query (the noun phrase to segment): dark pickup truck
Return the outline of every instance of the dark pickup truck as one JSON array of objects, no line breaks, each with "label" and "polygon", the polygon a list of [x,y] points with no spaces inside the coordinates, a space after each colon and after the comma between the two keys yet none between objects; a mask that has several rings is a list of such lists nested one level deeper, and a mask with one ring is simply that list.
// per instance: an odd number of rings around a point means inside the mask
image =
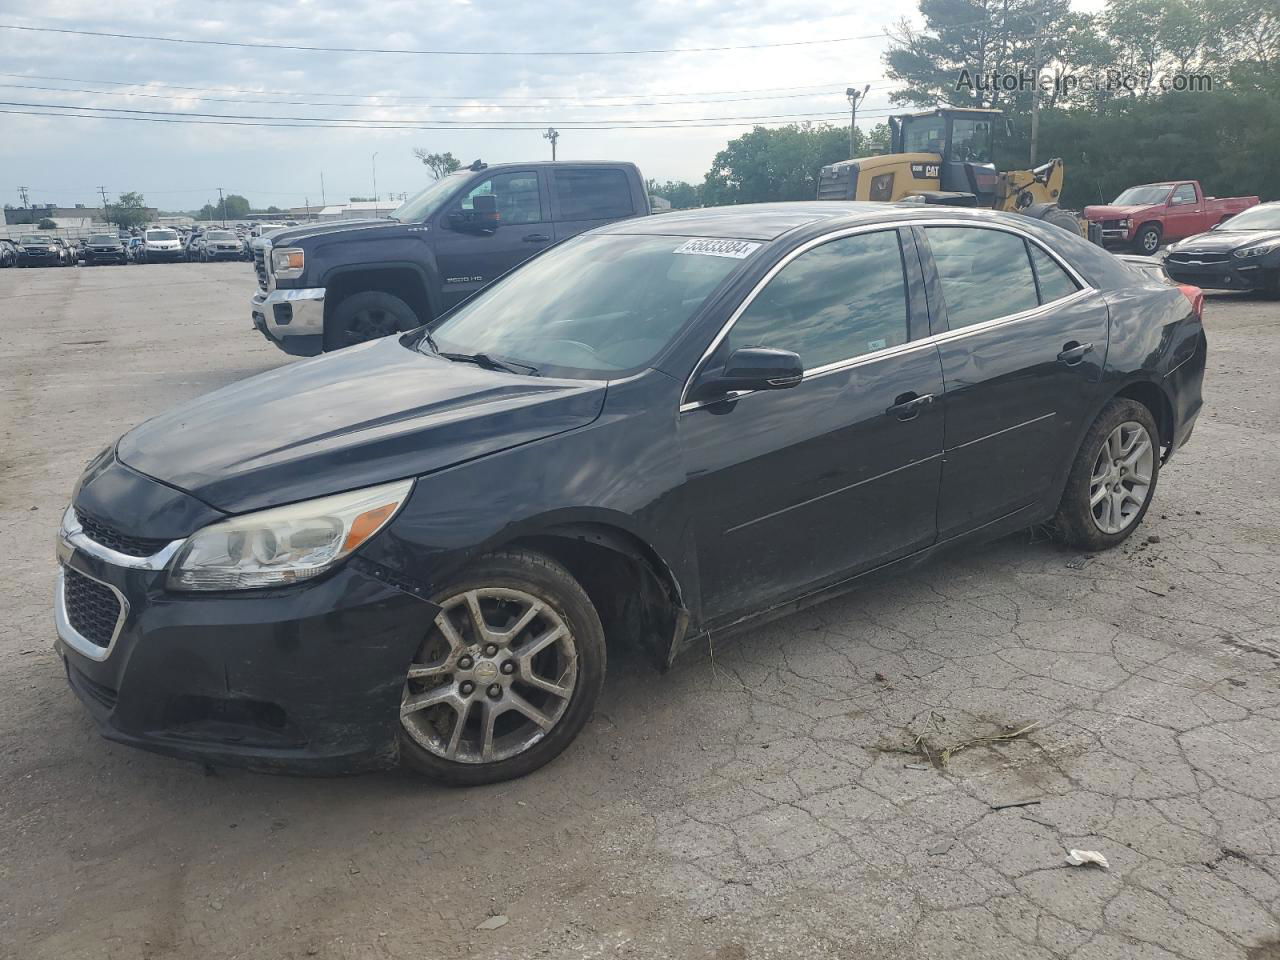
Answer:
[{"label": "dark pickup truck", "polygon": [[389,218],[312,223],[277,232],[254,244],[254,263],[259,289],[251,301],[254,327],[289,355],[310,356],[416,327],[437,317],[515,266],[554,243],[608,222],[651,213],[644,182],[635,164],[551,162],[486,165],[478,161],[466,169],[444,177],[404,203]]}]

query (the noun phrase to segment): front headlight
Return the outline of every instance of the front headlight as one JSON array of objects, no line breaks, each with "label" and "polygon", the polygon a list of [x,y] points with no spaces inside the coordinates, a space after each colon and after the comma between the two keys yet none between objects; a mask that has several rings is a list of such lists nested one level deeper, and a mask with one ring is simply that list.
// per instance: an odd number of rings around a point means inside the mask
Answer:
[{"label": "front headlight", "polygon": [[1232,256],[1238,258],[1245,258],[1261,256],[1266,254],[1280,247],[1280,240],[1273,240],[1250,246],[1240,248],[1232,252]]},{"label": "front headlight", "polygon": [[302,276],[306,256],[301,248],[280,248],[272,250],[272,263],[273,271],[279,279],[295,279]]},{"label": "front headlight", "polygon": [[168,588],[178,590],[239,590],[284,585],[313,577],[331,568],[379,531],[394,515],[407,498],[414,481],[406,480],[247,514],[212,524],[191,535],[175,557],[168,576]]},{"label": "front headlight", "polygon": [[1132,225],[1132,220],[1128,219],[1123,219],[1118,222],[1120,228],[1125,229],[1129,229]]}]

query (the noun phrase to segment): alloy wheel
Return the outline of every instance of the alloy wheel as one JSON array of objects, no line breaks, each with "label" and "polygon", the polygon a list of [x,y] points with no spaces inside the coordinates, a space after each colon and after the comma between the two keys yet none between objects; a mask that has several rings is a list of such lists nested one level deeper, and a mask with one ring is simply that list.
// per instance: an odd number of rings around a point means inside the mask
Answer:
[{"label": "alloy wheel", "polygon": [[399,332],[398,319],[391,313],[382,309],[371,308],[358,311],[352,318],[346,332],[348,346],[387,336]]},{"label": "alloy wheel", "polygon": [[1095,525],[1106,534],[1118,534],[1134,523],[1150,496],[1155,460],[1155,445],[1145,426],[1135,421],[1126,421],[1115,428],[1104,441],[1095,459],[1090,478],[1089,504]]},{"label": "alloy wheel", "polygon": [[563,716],[572,698],[578,675],[577,647],[570,626],[548,603],[524,591],[500,586],[466,590],[445,600],[407,674],[400,711],[402,727],[415,742],[435,756],[460,763],[493,763],[522,754],[544,738]]}]

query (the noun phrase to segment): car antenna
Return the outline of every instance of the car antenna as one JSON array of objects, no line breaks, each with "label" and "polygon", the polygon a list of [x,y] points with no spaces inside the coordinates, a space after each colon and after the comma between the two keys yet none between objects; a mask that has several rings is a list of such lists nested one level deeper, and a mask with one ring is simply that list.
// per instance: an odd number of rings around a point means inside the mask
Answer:
[{"label": "car antenna", "polygon": [[487,168],[488,165],[478,158],[470,164],[468,169],[473,172],[478,172]]}]

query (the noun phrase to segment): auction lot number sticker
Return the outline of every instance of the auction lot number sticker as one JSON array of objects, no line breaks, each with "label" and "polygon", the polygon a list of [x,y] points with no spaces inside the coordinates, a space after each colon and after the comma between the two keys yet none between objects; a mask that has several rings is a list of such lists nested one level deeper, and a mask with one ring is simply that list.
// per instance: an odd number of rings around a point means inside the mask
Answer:
[{"label": "auction lot number sticker", "polygon": [[762,246],[763,243],[738,240],[701,238],[689,240],[672,251],[677,254],[705,255],[731,258],[736,259],[745,259]]}]

